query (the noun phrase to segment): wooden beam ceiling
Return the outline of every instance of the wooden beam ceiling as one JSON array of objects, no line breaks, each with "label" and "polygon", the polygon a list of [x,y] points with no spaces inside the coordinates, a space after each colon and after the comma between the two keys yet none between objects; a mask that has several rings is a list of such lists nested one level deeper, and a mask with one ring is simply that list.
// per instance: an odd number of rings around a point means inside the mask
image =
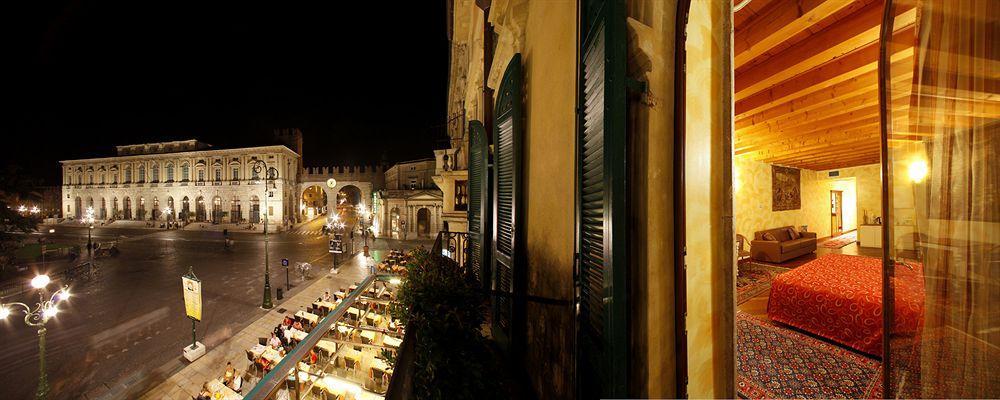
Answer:
[{"label": "wooden beam ceiling", "polygon": [[[818,170],[878,163],[880,149],[878,83],[878,42],[883,3],[879,0],[773,0],[754,5],[755,0],[734,15],[735,129],[734,148],[737,156],[775,164]],[[892,87],[907,88],[912,86],[914,51],[910,46],[895,45],[890,48]],[[895,43],[913,43],[916,8],[897,6],[893,37]],[[892,93],[892,119],[905,118],[911,110],[910,92]],[[912,132],[921,132],[923,124],[910,124]]]}]

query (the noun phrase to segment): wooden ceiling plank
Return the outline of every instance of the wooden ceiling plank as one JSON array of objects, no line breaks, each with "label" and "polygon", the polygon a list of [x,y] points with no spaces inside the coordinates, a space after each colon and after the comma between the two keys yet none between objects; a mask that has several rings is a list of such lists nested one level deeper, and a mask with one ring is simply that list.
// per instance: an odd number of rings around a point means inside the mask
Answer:
[{"label": "wooden ceiling plank", "polygon": [[771,3],[754,18],[748,21],[742,26],[738,26],[734,32],[734,67],[738,68],[795,35],[808,29],[821,20],[835,14],[841,10],[853,6],[860,2],[841,0],[801,0],[797,1],[782,1]]},{"label": "wooden ceiling plank", "polygon": [[[817,91],[822,90],[849,79],[877,70],[878,47],[876,43],[827,63],[803,74],[741,100],[735,101],[735,110],[737,115],[742,115],[758,112],[767,107]],[[914,49],[910,47],[896,49],[891,58],[891,71],[912,69]],[[909,35],[912,39],[913,27],[895,33],[899,38]]]},{"label": "wooden ceiling plank", "polygon": [[[760,91],[791,78],[878,41],[882,10],[881,3],[872,3],[839,23],[832,25],[807,39],[769,58],[767,62],[742,70],[735,70],[735,99],[740,100]],[[914,24],[916,14],[916,9],[912,8],[896,16],[895,26],[898,31]]]},{"label": "wooden ceiling plank", "polygon": [[[737,117],[735,128],[739,130],[771,120],[797,113],[808,112],[827,105],[838,103],[843,99],[862,94],[878,97],[877,71],[871,71],[860,76],[849,79],[822,90],[807,94],[776,105],[756,113]],[[912,73],[902,73],[893,79],[893,84],[902,84],[912,81]]]},{"label": "wooden ceiling plank", "polygon": [[808,138],[794,141],[783,142],[761,150],[739,153],[736,155],[746,155],[757,158],[763,158],[784,156],[816,150],[826,147],[833,147],[847,143],[866,142],[872,138],[878,139],[879,130],[877,126],[871,126],[856,131],[850,134],[838,134],[829,136]]}]

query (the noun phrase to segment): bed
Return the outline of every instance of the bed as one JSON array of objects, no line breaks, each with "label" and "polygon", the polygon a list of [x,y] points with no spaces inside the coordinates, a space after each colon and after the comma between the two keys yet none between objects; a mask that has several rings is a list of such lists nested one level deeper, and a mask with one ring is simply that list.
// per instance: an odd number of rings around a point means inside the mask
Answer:
[{"label": "bed", "polygon": [[[771,320],[797,328],[876,357],[882,357],[882,263],[880,258],[834,254],[827,254],[790,271],[778,275],[772,283],[768,306],[768,315]],[[919,265],[898,265],[894,285],[895,299],[893,331],[897,334],[913,334],[920,325],[924,306],[923,276]]]}]

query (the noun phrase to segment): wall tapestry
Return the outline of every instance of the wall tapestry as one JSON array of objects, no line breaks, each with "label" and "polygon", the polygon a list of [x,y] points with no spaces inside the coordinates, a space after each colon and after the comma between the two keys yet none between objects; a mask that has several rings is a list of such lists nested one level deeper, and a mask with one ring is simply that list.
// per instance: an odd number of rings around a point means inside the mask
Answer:
[{"label": "wall tapestry", "polygon": [[801,208],[800,171],[799,169],[778,166],[772,166],[772,211],[796,210]]}]

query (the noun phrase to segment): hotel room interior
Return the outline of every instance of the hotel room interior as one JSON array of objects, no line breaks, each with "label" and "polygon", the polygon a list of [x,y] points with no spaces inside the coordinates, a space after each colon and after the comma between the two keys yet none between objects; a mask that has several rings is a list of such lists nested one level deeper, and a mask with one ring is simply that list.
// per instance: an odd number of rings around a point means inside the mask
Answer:
[{"label": "hotel room interior", "polygon": [[795,397],[991,397],[1000,391],[1000,375],[990,363],[1000,359],[1000,261],[1000,214],[995,196],[1000,176],[994,166],[1000,145],[996,135],[999,106],[996,2],[959,0],[953,2],[895,1],[885,19],[883,0],[825,1],[747,0],[734,2],[733,29],[734,114],[733,215],[737,237],[736,344],[738,394],[748,398]]}]

